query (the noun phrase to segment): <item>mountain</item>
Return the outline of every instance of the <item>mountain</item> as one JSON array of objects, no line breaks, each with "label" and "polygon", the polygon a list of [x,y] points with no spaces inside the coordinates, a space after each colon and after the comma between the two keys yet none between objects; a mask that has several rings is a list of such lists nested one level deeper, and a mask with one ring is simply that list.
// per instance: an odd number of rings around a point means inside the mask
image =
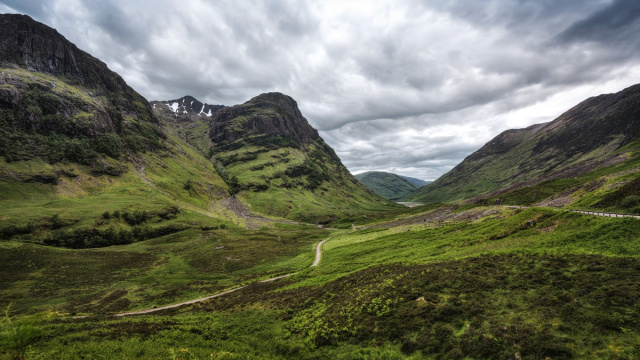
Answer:
[{"label": "mountain", "polygon": [[375,193],[387,199],[394,200],[400,199],[413,193],[420,187],[402,176],[391,173],[375,171],[371,171],[355,175],[355,178],[363,184],[369,189]]},{"label": "mountain", "polygon": [[501,193],[535,185],[547,181],[564,178],[574,178],[601,168],[621,163],[630,158],[632,150],[636,148],[640,134],[640,85],[634,85],[617,93],[597,96],[585,100],[549,123],[537,124],[524,129],[509,130],[500,134],[468,157],[453,169],[429,185],[422,188],[410,197],[413,201],[426,202],[444,202],[468,199],[481,195],[490,196],[494,192]]},{"label": "mountain", "polygon": [[178,136],[186,141],[195,147],[204,154],[208,152],[212,144],[209,134],[209,126],[210,118],[219,110],[226,107],[223,105],[212,105],[201,102],[191,96],[188,95],[178,99],[166,101],[151,101],[151,105],[155,113],[161,118],[165,120],[164,124],[171,127],[176,132]]},{"label": "mountain", "polygon": [[55,30],[24,15],[0,14],[0,152],[0,239],[26,238],[35,243],[77,248],[101,247],[157,237],[196,226],[247,225],[238,216],[229,197],[228,186],[216,172],[212,163],[157,117],[148,101],[134,90],[119,76],[98,59],[79,49]]},{"label": "mountain", "polygon": [[424,186],[427,185],[433,181],[429,181],[421,179],[411,177],[400,175],[399,176],[407,180],[418,187],[419,188]]},{"label": "mountain", "polygon": [[[225,179],[235,197],[250,205],[252,211],[263,214],[313,222],[326,222],[391,205],[366,189],[346,169],[331,147],[324,142],[317,132],[302,115],[296,103],[291,97],[278,93],[266,93],[255,97],[243,104],[227,107],[211,107],[210,117],[206,105],[190,97],[171,101],[153,102],[155,112],[164,122],[173,123],[177,130],[211,159],[219,175]],[[203,134],[209,135],[204,141]]]},{"label": "mountain", "polygon": [[[71,161],[93,166],[96,172],[102,171],[107,158],[118,159],[129,153],[161,149],[164,136],[149,104],[143,97],[130,88],[120,76],[112,71],[102,62],[76,47],[55,30],[24,15],[4,14],[0,16],[0,121],[0,155],[11,161],[41,158],[52,164],[61,161]],[[106,165],[107,171],[118,172],[116,166]]]}]

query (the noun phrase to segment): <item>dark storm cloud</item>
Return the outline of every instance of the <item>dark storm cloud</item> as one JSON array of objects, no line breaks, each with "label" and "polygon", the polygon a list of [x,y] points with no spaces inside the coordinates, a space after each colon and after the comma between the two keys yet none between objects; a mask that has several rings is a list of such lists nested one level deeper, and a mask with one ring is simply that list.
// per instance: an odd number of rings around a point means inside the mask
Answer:
[{"label": "dark storm cloud", "polygon": [[638,34],[640,34],[640,3],[636,0],[616,0],[608,6],[573,24],[558,36],[558,40],[564,43],[573,42],[597,42],[609,45],[634,47],[629,50],[638,51],[637,46],[639,39]]},{"label": "dark storm cloud", "polygon": [[243,102],[262,92],[279,91],[296,98],[301,110],[352,171],[392,170],[405,175],[434,179],[503,130],[551,120],[586,97],[620,89],[640,81],[640,20],[640,2],[604,0],[540,0],[362,1],[329,0],[321,2],[302,1],[194,0],[97,1],[81,0],[23,1],[0,1],[6,11],[26,13],[55,28],[80,47],[98,57],[148,99],[172,99],[188,94],[209,103],[230,105]]}]

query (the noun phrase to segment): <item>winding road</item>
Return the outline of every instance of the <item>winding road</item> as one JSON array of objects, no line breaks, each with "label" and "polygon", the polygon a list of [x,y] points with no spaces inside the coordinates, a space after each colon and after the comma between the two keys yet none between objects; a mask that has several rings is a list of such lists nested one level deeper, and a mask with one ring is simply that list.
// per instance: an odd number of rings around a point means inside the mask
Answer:
[{"label": "winding road", "polygon": [[321,251],[322,245],[330,239],[331,238],[327,238],[319,243],[318,244],[316,248],[316,254],[315,259],[311,267],[316,267],[320,262],[322,254]]},{"label": "winding road", "polygon": [[[204,301],[229,294],[247,287],[248,285],[244,285],[205,297],[165,306],[149,309],[113,314],[113,316],[120,317],[146,314],[160,311],[179,307]],[[321,248],[324,243],[332,238],[327,238],[318,243],[316,247],[316,253],[314,261],[311,267],[316,267],[320,263],[321,257]],[[274,281],[295,275],[296,273],[291,273],[259,281],[256,283],[265,283]]]}]

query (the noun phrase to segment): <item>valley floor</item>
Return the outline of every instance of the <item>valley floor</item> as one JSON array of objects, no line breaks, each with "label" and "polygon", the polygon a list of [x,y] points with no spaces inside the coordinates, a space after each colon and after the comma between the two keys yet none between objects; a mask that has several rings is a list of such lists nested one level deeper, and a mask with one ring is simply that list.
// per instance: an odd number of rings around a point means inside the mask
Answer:
[{"label": "valley floor", "polygon": [[[44,246],[5,241],[0,248],[3,304],[11,304],[2,323],[3,347],[0,358],[68,359],[93,358],[203,359],[208,358],[375,359],[420,358],[483,359],[545,359],[581,358],[630,359],[640,357],[640,270],[640,220],[629,217],[603,217],[556,209],[469,205],[461,206],[424,206],[393,211],[385,217],[356,219],[355,229],[347,223],[341,231],[284,223],[264,230],[189,230],[133,244],[93,250],[62,250]],[[169,309],[163,306],[208,296],[207,300]],[[147,314],[123,317],[108,315],[139,310],[154,310]],[[216,289],[233,291],[214,297]]]}]

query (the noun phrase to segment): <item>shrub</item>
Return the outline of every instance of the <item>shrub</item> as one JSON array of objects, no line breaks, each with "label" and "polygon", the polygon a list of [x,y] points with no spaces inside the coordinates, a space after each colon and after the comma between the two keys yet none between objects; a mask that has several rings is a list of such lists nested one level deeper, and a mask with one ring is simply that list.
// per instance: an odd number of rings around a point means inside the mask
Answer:
[{"label": "shrub", "polygon": [[43,242],[45,245],[77,249],[105,247],[113,245],[120,245],[134,243],[132,242],[158,237],[185,230],[188,226],[173,224],[167,226],[157,227],[153,228],[147,225],[139,226],[135,226],[133,230],[121,229],[111,226],[103,231],[93,228],[79,228],[72,230],[58,230],[53,232],[46,237]]},{"label": "shrub", "polygon": [[5,316],[0,323],[0,351],[1,354],[6,350],[13,352],[12,359],[23,359],[26,350],[29,345],[34,342],[37,337],[42,333],[41,329],[30,324],[24,323],[19,323],[11,319],[9,312],[11,304],[10,303],[5,312]]},{"label": "shrub", "polygon": [[133,213],[125,212],[122,213],[122,217],[129,225],[133,226],[138,225],[148,220],[148,215],[146,211],[136,210]]},{"label": "shrub", "polygon": [[237,194],[240,190],[240,186],[238,180],[236,176],[232,176],[229,180],[228,185],[230,194],[233,195]]},{"label": "shrub", "polygon": [[178,213],[179,213],[179,208],[176,206],[172,206],[164,210],[158,214],[159,217],[166,220],[174,219],[176,218]]},{"label": "shrub", "polygon": [[33,223],[29,222],[27,225],[21,226],[9,225],[0,229],[0,238],[8,239],[16,235],[30,234],[34,231],[35,227]]},{"label": "shrub", "polygon": [[636,195],[629,195],[622,200],[621,205],[622,208],[629,209],[633,208],[639,205],[640,203],[640,196]]}]

